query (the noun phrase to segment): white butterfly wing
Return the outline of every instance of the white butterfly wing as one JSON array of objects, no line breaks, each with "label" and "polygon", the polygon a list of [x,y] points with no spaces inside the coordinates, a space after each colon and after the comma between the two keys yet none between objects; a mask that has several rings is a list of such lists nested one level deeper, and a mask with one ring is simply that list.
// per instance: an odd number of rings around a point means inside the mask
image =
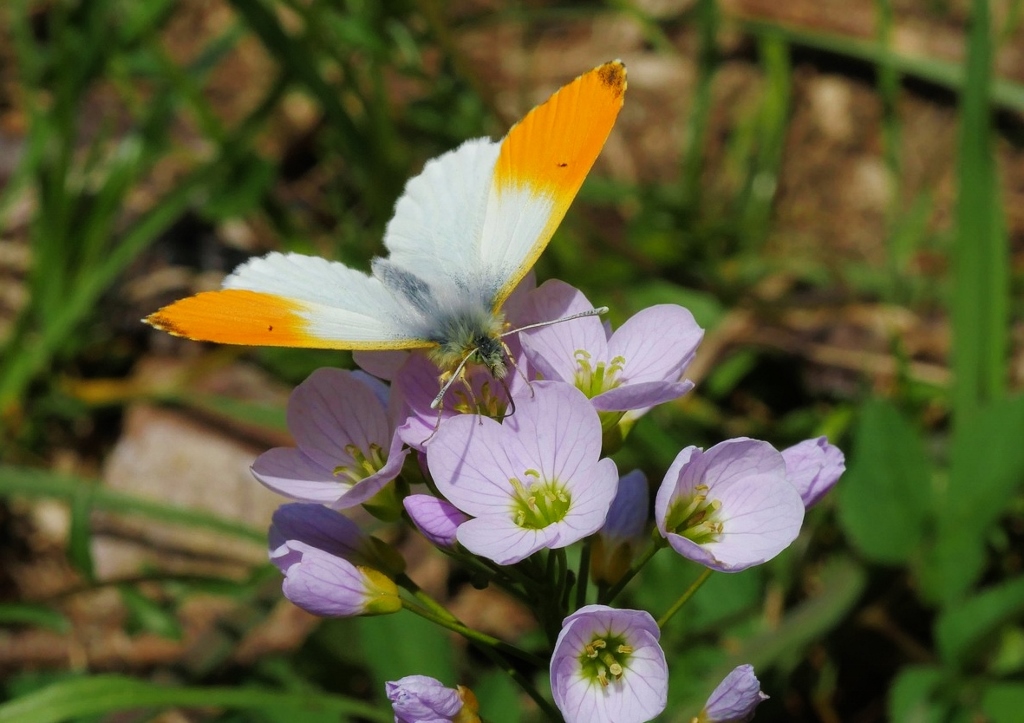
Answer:
[{"label": "white butterfly wing", "polygon": [[375,263],[375,275],[399,279],[398,285],[410,291],[424,313],[451,317],[481,305],[495,311],[529,270],[551,238],[603,146],[620,109],[625,88],[625,67],[615,60],[582,75],[532,111],[510,131],[500,144],[483,139],[473,140],[426,164],[422,173],[409,181],[384,235],[390,258]]},{"label": "white butterfly wing", "polygon": [[176,335],[193,339],[235,344],[348,349],[401,349],[428,346],[433,343],[420,333],[426,326],[424,318],[412,308],[400,302],[378,279],[339,263],[300,254],[283,254],[274,252],[263,257],[250,259],[225,279],[222,290],[203,293],[183,299],[160,310],[145,320],[152,325]]},{"label": "white butterfly wing", "polygon": [[601,149],[620,109],[625,88],[625,68],[615,60],[578,77],[514,126],[500,144],[486,139],[473,140],[426,164],[422,173],[409,181],[384,236],[390,258],[373,260],[373,276],[318,258],[277,252],[245,263],[226,279],[222,290],[182,299],[147,317],[147,322],[170,333],[194,339],[238,344],[353,349],[402,349],[443,344],[455,330],[488,331],[494,314],[543,251]]}]

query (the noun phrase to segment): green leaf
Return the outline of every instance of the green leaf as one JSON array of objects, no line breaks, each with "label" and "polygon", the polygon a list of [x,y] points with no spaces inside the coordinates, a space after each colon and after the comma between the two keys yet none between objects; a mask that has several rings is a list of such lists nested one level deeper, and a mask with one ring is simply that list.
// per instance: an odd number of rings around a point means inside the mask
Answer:
[{"label": "green leaf", "polygon": [[75,492],[70,502],[71,521],[68,542],[68,558],[73,565],[87,580],[91,581],[95,579],[94,568],[91,545],[91,515],[94,484],[81,484],[76,487]]},{"label": "green leaf", "polygon": [[982,572],[986,559],[985,535],[1005,512],[1024,481],[1024,446],[1021,442],[1021,432],[1024,428],[1024,397],[1002,400],[983,406],[972,415],[972,424],[956,427],[951,454],[950,485],[940,505],[935,546],[926,557],[921,577],[927,594],[933,599],[947,603],[966,593]]},{"label": "green leaf", "polygon": [[1024,684],[1018,683],[1000,683],[990,685],[985,688],[982,694],[981,709],[992,723],[1019,723],[1024,706]]},{"label": "green leaf", "polygon": [[788,613],[777,628],[745,641],[734,658],[735,664],[748,661],[758,669],[768,667],[783,657],[804,648],[813,642],[820,640],[827,632],[836,626],[858,601],[867,583],[867,576],[864,568],[848,557],[836,557],[827,562],[820,575],[820,594],[802,602]]},{"label": "green leaf", "polygon": [[119,675],[100,675],[64,681],[0,705],[0,723],[57,723],[71,718],[127,710],[172,707],[212,707],[254,711],[270,709],[292,711],[295,721],[305,714],[332,711],[338,715],[358,716],[384,723],[393,721],[392,713],[350,698],[306,692],[282,693],[263,689],[180,687],[158,685]]},{"label": "green leaf", "polygon": [[921,545],[929,512],[931,489],[930,464],[918,432],[889,401],[874,399],[865,404],[855,431],[853,452],[847,472],[838,489],[839,519],[854,545],[866,556],[877,562],[896,564],[907,562]]},{"label": "green leaf", "polygon": [[75,498],[82,486],[88,485],[92,487],[91,503],[94,509],[122,513],[127,513],[178,524],[202,527],[252,541],[261,545],[266,545],[266,532],[207,513],[154,502],[104,488],[95,481],[84,478],[60,474],[46,470],[8,465],[0,465],[0,498],[13,495],[35,498],[44,497],[55,497],[69,501]]},{"label": "green leaf", "polygon": [[133,585],[122,585],[118,588],[130,617],[130,629],[150,632],[163,637],[179,641],[183,636],[183,631],[175,614],[142,593]]},{"label": "green leaf", "polygon": [[65,615],[44,605],[25,603],[6,603],[0,605],[0,625],[25,624],[50,629],[61,633],[66,632],[71,628],[70,623]]},{"label": "green leaf", "polygon": [[986,589],[978,594],[943,611],[936,623],[935,632],[939,653],[948,664],[962,669],[977,661],[982,654],[993,650],[992,642],[1002,626],[1020,617],[1024,606],[1024,576]]},{"label": "green leaf", "polygon": [[[735,574],[716,574],[711,576],[695,594],[685,612],[686,628],[697,631],[710,631],[724,622],[758,606],[763,595],[764,573],[761,568],[754,568]],[[672,590],[673,601],[697,575],[692,578],[681,578],[677,575],[675,585],[681,586]],[[663,608],[659,608],[658,613],[663,612]]]},{"label": "green leaf", "polygon": [[483,719],[492,723],[519,723],[523,718],[523,707],[521,703],[521,691],[504,671],[497,671],[486,674],[471,687],[480,704]]},{"label": "green leaf", "polygon": [[943,688],[949,677],[947,672],[941,668],[928,666],[906,667],[899,674],[889,692],[888,701],[889,720],[904,723],[939,723],[948,719],[949,705],[935,700],[935,693]]},{"label": "green leaf", "polygon": [[954,284],[951,310],[954,432],[975,425],[974,414],[982,404],[999,398],[1005,389],[1008,333],[1009,249],[992,141],[990,100],[992,68],[992,38],[987,0],[973,0],[964,89],[961,101],[958,157],[957,226],[951,266]]},{"label": "green leaf", "polygon": [[[776,23],[744,19],[738,24],[745,30],[756,35],[779,35],[795,45],[823,50],[829,53],[878,65],[886,64],[902,75],[915,77],[957,93],[963,92],[970,80],[969,76],[965,76],[963,64],[959,62],[941,60],[931,57],[893,52],[878,42],[858,39],[851,36],[804,29]],[[1024,85],[1013,81],[998,79],[991,86],[991,103],[996,106],[1017,111],[1024,111]]]},{"label": "green leaf", "polygon": [[[751,663],[759,673],[800,655],[810,645],[819,641],[848,615],[861,597],[867,582],[866,572],[860,565],[848,557],[835,557],[822,568],[819,584],[820,594],[803,601],[786,614],[778,627],[742,640],[729,657],[719,665],[711,663],[700,666],[705,674],[695,676],[703,680],[702,684],[691,685],[687,683],[678,700],[678,706],[684,710],[698,711],[708,695],[736,665]],[[674,688],[684,684],[673,683]]]},{"label": "green leaf", "polygon": [[417,616],[403,613],[399,614],[360,619],[358,629],[364,661],[371,671],[381,689],[385,682],[413,674],[429,675],[450,686],[458,682],[455,670],[451,641],[448,633],[443,629]]}]

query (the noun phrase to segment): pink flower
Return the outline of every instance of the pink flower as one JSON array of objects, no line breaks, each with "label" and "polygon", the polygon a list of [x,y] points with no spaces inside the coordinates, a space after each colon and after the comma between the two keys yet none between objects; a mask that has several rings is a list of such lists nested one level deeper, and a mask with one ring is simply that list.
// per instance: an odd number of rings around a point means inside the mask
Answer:
[{"label": "pink flower", "polygon": [[659,644],[660,631],[652,616],[644,611],[620,610],[600,605],[588,605],[566,617],[555,645],[550,668],[551,686],[555,703],[567,723],[640,723],[651,720],[662,712],[667,704],[668,668],[665,656]]},{"label": "pink flower", "polygon": [[799,491],[804,504],[808,508],[817,503],[836,483],[845,470],[845,460],[842,451],[828,442],[826,436],[813,439],[808,439],[784,450],[781,453],[786,463],[789,480]]},{"label": "pink flower", "polygon": [[445,687],[441,682],[428,676],[418,675],[410,675],[395,681],[386,682],[386,695],[393,705],[396,723],[478,723],[480,719],[477,714],[478,708],[476,697],[468,688],[461,686],[455,689]]},{"label": "pink flower", "polygon": [[445,500],[426,494],[415,494],[408,496],[403,500],[403,504],[410,517],[422,534],[431,542],[439,547],[450,548],[455,546],[458,526],[471,519]]},{"label": "pink flower", "polygon": [[274,448],[259,456],[251,468],[254,476],[268,488],[294,499],[327,504],[337,509],[352,507],[367,501],[400,473],[408,450],[404,450],[386,408],[386,387],[364,374],[329,368],[317,369],[293,391],[288,404],[288,427],[296,441],[298,448]]},{"label": "pink flower", "polygon": [[604,524],[593,540],[590,569],[594,582],[613,584],[619,581],[629,569],[634,555],[634,550],[641,542],[648,518],[649,492],[646,478],[642,471],[634,470],[620,478],[617,491]]},{"label": "pink flower", "polygon": [[[633,316],[614,333],[610,333],[598,317],[591,316],[529,330],[522,333],[522,343],[529,363],[547,379],[554,379],[573,384],[586,394],[598,411],[609,412],[644,409],[676,398],[691,390],[693,383],[681,378],[704,334],[690,312],[683,307],[665,304],[647,308]],[[580,291],[561,281],[548,280],[529,296],[534,308],[531,317],[552,320],[593,309],[592,305]]]},{"label": "pink flower", "polygon": [[756,707],[769,697],[761,691],[759,682],[754,672],[753,666],[747,664],[739,666],[729,673],[712,693],[697,720],[701,723],[745,723],[753,718]]},{"label": "pink flower", "polygon": [[781,454],[768,443],[745,438],[724,441],[705,451],[693,446],[682,450],[670,467],[657,494],[655,505],[655,518],[659,530],[676,552],[703,565],[725,572],[736,572],[771,559],[791,544],[799,532],[804,517],[804,506],[796,489],[787,478],[786,464]]},{"label": "pink flower", "polygon": [[460,510],[474,518],[458,526],[457,539],[468,550],[502,565],[513,564],[544,548],[561,548],[592,534],[602,527],[617,487],[618,476],[614,462],[601,458],[601,431],[597,413],[579,391],[564,383],[539,381],[516,399],[516,413],[501,423],[479,415],[459,415],[445,421],[427,447],[427,465],[439,491]]},{"label": "pink flower", "polygon": [[285,596],[298,606],[316,615],[338,617],[392,613],[402,608],[396,584],[378,569],[390,566],[383,558],[380,542],[363,534],[353,522],[338,512],[316,504],[291,503],[283,506],[275,512],[268,537],[271,561],[285,576],[282,588]]}]

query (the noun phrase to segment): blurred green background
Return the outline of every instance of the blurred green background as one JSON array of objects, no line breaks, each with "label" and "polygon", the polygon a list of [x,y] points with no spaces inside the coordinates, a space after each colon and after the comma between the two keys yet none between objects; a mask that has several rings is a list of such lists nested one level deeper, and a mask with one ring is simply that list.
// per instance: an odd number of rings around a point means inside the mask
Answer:
[{"label": "blurred green background", "polygon": [[[0,15],[0,721],[121,720],[389,721],[382,681],[417,672],[473,686],[488,721],[532,720],[536,715],[505,678],[474,659],[462,645],[410,616],[318,622],[281,599],[278,574],[265,563],[265,528],[277,500],[248,477],[248,464],[261,450],[288,440],[283,421],[288,389],[320,365],[351,366],[350,356],[333,352],[220,348],[172,339],[137,321],[166,302],[212,287],[241,260],[276,248],[318,254],[367,269],[403,183],[428,159],[475,135],[501,136],[525,111],[576,75],[616,56],[630,69],[626,106],[597,165],[536,271],[583,288],[618,323],[650,303],[687,305],[708,331],[691,374],[697,390],[642,420],[617,458],[621,470],[641,466],[655,484],[680,448],[747,434],[784,446],[823,433],[847,452],[848,471],[833,494],[811,512],[797,544],[765,567],[713,578],[663,634],[672,674],[668,721],[688,721],[726,670],[753,662],[771,699],[758,710],[758,721],[1024,721],[1024,242],[1024,4],[1018,0],[610,0],[603,2],[373,0],[8,0]],[[476,590],[415,539],[379,529],[405,551],[413,577],[473,625],[509,640],[531,635],[529,615],[495,592]],[[629,602],[658,613],[683,591],[697,571],[662,555],[634,585]]]}]

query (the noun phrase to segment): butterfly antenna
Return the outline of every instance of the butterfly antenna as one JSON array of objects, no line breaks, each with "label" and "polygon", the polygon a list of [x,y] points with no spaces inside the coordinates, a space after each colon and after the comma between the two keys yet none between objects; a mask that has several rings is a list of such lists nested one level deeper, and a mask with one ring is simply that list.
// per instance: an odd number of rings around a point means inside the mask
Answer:
[{"label": "butterfly antenna", "polygon": [[473,349],[466,355],[456,368],[449,379],[445,382],[441,389],[430,405],[430,409],[439,409],[444,396],[455,381],[461,377],[462,372],[472,355],[476,353],[478,349]]},{"label": "butterfly antenna", "polygon": [[605,306],[600,307],[552,320],[539,322],[516,328],[500,334],[501,338],[527,330],[551,325],[559,323],[592,316],[598,316],[608,312],[609,308]]},{"label": "butterfly antenna", "polygon": [[[500,382],[505,392],[509,404],[509,408],[506,413],[502,415],[499,421],[503,421],[508,418],[514,415],[516,411],[516,406],[508,385],[504,379],[499,379]],[[523,376],[524,380],[526,378],[524,374]],[[532,384],[530,387],[532,393]],[[527,384],[530,384],[527,379]],[[518,372],[518,367],[516,367],[516,368]]]},{"label": "butterfly antenna", "polygon": [[431,433],[428,437],[423,440],[422,444],[425,445],[430,441],[437,432],[441,423],[442,419],[443,408],[440,404],[437,409],[437,416],[434,427]]}]

